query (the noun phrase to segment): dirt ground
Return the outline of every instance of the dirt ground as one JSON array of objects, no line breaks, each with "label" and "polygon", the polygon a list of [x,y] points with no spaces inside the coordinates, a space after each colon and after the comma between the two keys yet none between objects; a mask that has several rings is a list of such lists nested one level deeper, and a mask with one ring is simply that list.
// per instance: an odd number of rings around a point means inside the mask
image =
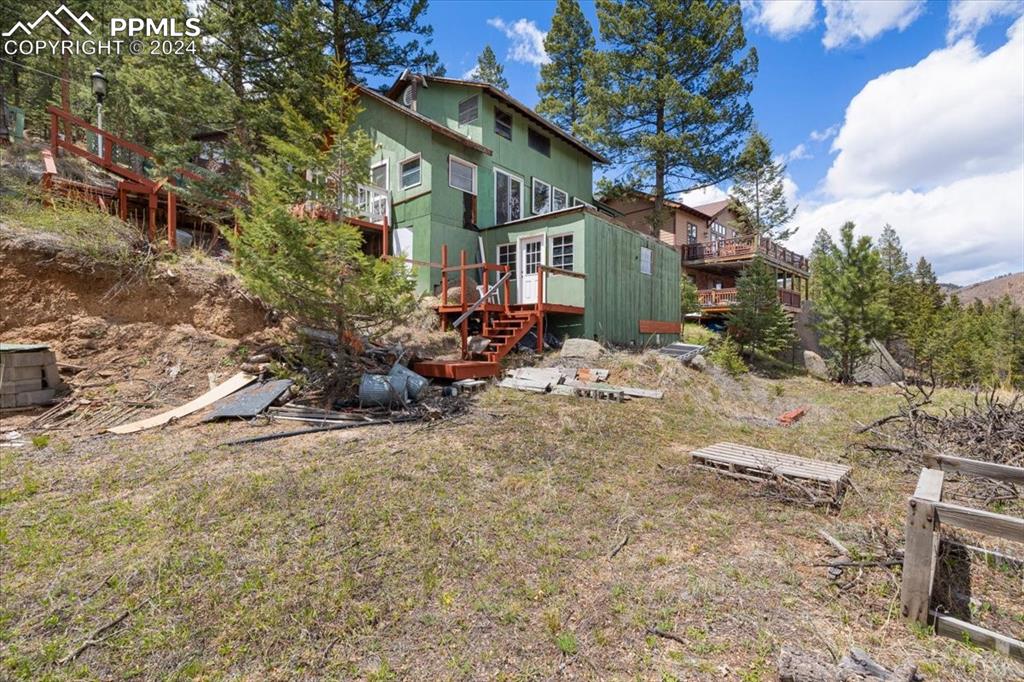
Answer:
[{"label": "dirt ground", "polygon": [[[872,454],[857,446],[856,427],[894,410],[900,399],[892,389],[841,388],[800,376],[740,376],[697,372],[658,354],[614,354],[598,363],[612,371],[610,382],[664,389],[665,398],[616,404],[490,389],[473,398],[469,412],[449,420],[314,434],[247,446],[221,446],[235,438],[298,428],[291,422],[202,424],[196,414],[160,429],[120,437],[102,432],[103,425],[154,414],[187,401],[234,372],[249,353],[275,334],[260,306],[248,299],[216,261],[158,262],[153,276],[131,284],[42,240],[0,230],[0,341],[46,341],[55,348],[82,414],[103,417],[31,429],[38,412],[4,415],[0,431],[19,430],[26,444],[0,448],[0,678],[9,679],[665,680],[773,680],[778,649],[788,644],[829,657],[858,645],[890,669],[906,659],[916,661],[927,680],[998,681],[1024,679],[1024,666],[1007,658],[909,626],[899,617],[899,567],[850,569],[833,581],[822,563],[835,555],[817,532],[823,529],[862,553],[901,547],[906,499],[913,491],[920,463]],[[748,483],[722,478],[688,467],[688,451],[718,441],[734,441],[852,465],[855,487],[837,513],[787,503]],[[943,582],[943,595],[967,604],[975,621],[1021,638],[1024,633],[1024,581],[1021,574],[972,562],[969,582]],[[425,316],[394,332],[393,340],[447,348],[450,343]],[[778,414],[807,405],[808,415],[791,428],[777,426]],[[967,393],[938,392],[935,407],[969,399]]]}]

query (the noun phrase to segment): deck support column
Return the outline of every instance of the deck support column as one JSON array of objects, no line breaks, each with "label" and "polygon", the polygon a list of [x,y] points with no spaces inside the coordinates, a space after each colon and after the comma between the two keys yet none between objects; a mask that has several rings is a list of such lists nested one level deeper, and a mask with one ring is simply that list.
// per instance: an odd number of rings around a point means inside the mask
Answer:
[{"label": "deck support column", "polygon": [[[464,248],[460,252],[460,307],[461,313],[465,313],[467,308],[466,289],[466,272],[467,256]],[[468,351],[468,318],[465,318],[460,326],[460,332],[462,352],[464,359]]]},{"label": "deck support column", "polygon": [[[441,298],[440,303],[441,306],[446,306],[448,297],[448,285],[447,262],[448,254],[447,243],[441,245],[441,271],[440,294]],[[443,313],[440,317],[440,327],[442,332],[447,329],[447,320]]]},{"label": "deck support column", "polygon": [[543,308],[544,296],[544,282],[546,273],[542,268],[538,268],[537,312],[537,319],[536,323],[537,329],[537,346],[536,344],[537,353],[542,354],[544,347],[544,341],[543,337],[544,333],[544,312]]},{"label": "deck support column", "polygon": [[176,210],[176,196],[172,191],[167,191],[167,226],[168,246],[173,252],[177,247],[176,227],[177,221]]},{"label": "deck support column", "polygon": [[147,232],[150,242],[156,241],[156,225],[157,203],[157,194],[155,190],[148,193],[147,224]]}]

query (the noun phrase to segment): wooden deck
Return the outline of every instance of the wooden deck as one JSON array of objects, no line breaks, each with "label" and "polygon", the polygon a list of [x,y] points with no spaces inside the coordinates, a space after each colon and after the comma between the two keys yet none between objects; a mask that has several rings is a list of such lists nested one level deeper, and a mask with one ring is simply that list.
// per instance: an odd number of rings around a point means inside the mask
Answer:
[{"label": "wooden deck", "polygon": [[742,236],[716,241],[685,244],[681,246],[681,257],[684,265],[734,265],[740,268],[759,254],[770,264],[804,276],[809,276],[809,262],[806,257],[783,247],[773,240],[757,236]]},{"label": "wooden deck", "polygon": [[[525,315],[535,313],[539,307],[540,312],[552,314],[584,315],[584,307],[557,303],[544,302],[538,306],[534,304],[514,304],[510,306],[512,315],[521,314]],[[466,310],[461,304],[437,305],[436,310],[440,315],[461,314]],[[505,310],[503,303],[481,303],[475,310],[482,312],[499,313]]]},{"label": "wooden deck", "polygon": [[692,464],[697,467],[735,478],[754,481],[771,481],[779,479],[809,483],[829,496],[831,503],[836,504],[841,500],[849,481],[850,466],[804,458],[793,455],[731,443],[722,442],[691,452]]},{"label": "wooden deck", "polygon": [[496,362],[465,360],[427,360],[413,363],[410,368],[415,372],[425,377],[436,379],[444,379],[452,381],[491,377],[497,376],[500,371],[500,364]]}]

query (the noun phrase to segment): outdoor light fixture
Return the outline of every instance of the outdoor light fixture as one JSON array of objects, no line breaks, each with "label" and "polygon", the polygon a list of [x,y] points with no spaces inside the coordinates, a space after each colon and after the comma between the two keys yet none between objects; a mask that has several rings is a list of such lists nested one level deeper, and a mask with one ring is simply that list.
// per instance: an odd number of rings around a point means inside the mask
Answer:
[{"label": "outdoor light fixture", "polygon": [[91,75],[92,91],[97,101],[97,105],[102,105],[102,103],[107,91],[107,79],[101,69],[96,69]]}]

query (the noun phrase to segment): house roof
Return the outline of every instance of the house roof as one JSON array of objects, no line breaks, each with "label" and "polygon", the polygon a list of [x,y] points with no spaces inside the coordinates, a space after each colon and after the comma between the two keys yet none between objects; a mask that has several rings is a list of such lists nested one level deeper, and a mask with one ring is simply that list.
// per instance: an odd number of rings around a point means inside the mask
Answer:
[{"label": "house roof", "polygon": [[[720,202],[715,202],[715,204],[707,204],[700,207],[695,207],[666,197],[663,201],[665,206],[675,209],[686,211],[707,218],[713,218],[716,214],[709,213],[704,210],[715,205]],[[637,190],[630,190],[627,194],[653,202],[654,198],[651,194]]]},{"label": "house roof", "polygon": [[514,109],[540,127],[544,128],[570,145],[581,151],[598,163],[609,164],[610,160],[568,132],[549,121],[526,105],[503,91],[488,83],[436,76],[414,74],[406,69],[396,80],[387,92],[388,97],[393,99],[398,97],[400,93],[400,85],[408,81],[415,79],[427,85],[432,82],[462,85],[482,90]]},{"label": "house roof", "polygon": [[383,104],[426,126],[436,132],[460,143],[467,147],[489,155],[494,154],[491,149],[475,141],[470,138],[404,106],[392,99],[364,85],[356,83],[352,84],[360,94]]},{"label": "house roof", "polygon": [[711,218],[715,218],[731,205],[732,201],[730,198],[725,199],[691,208],[704,214]]}]

